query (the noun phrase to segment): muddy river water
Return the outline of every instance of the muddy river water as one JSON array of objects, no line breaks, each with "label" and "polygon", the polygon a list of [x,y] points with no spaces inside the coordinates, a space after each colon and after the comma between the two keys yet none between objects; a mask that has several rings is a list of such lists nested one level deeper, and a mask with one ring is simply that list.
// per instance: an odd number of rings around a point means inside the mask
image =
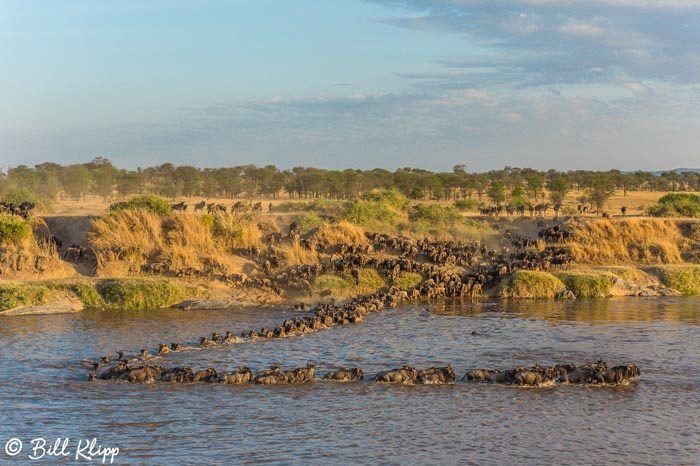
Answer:
[{"label": "muddy river water", "polygon": [[[153,310],[140,312],[89,311],[72,315],[0,317],[0,463],[27,463],[31,439],[70,439],[69,450],[81,439],[96,438],[99,445],[121,449],[113,464],[222,464],[264,462],[276,464],[435,463],[460,464],[612,464],[700,464],[700,298],[637,298],[540,302],[426,303],[370,314],[362,324],[335,327],[303,337],[260,341],[174,354],[157,363],[167,366],[185,364],[198,371],[212,365],[222,372],[244,364],[256,371],[278,362],[286,369],[316,361],[318,375],[342,366],[362,367],[366,381],[345,384],[319,381],[299,386],[241,386],[210,384],[131,384],[110,381],[88,382],[81,359],[114,354],[121,348],[134,355],[142,346],[155,353],[158,343],[180,342],[194,344],[200,336],[272,325],[297,314],[291,311],[256,310],[212,311]],[[612,388],[572,386],[530,389],[461,382],[448,386],[386,386],[367,381],[376,372],[409,363],[419,367],[452,364],[459,378],[469,369],[596,361],[602,357],[610,364],[637,363],[642,377],[628,386]],[[24,450],[10,458],[3,447],[13,437],[23,441]],[[75,462],[75,454],[31,462]]]}]

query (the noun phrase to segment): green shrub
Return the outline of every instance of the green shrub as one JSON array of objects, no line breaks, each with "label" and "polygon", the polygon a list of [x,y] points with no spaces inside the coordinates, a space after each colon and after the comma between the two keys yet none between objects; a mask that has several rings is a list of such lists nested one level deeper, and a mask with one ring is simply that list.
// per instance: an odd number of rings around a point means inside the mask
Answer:
[{"label": "green shrub", "polygon": [[288,201],[281,203],[273,208],[275,212],[297,212],[301,211],[308,212],[314,212],[318,214],[331,215],[341,215],[345,208],[345,203],[342,201],[325,198],[317,198],[312,201]]},{"label": "green shrub", "polygon": [[555,276],[549,273],[536,271],[518,271],[502,280],[500,284],[500,296],[514,298],[554,298],[559,293],[563,292],[566,288],[563,282]]},{"label": "green shrub", "polygon": [[354,296],[362,294],[372,293],[386,286],[386,283],[376,270],[372,269],[359,269],[359,285],[350,275],[340,276],[327,274],[316,277],[312,286],[314,291],[318,293],[325,291],[330,291],[332,297],[341,297]]},{"label": "green shrub", "polygon": [[700,217],[700,195],[684,193],[672,193],[666,195],[659,199],[658,204],[649,208],[647,212],[651,215],[661,217],[663,216],[668,217],[678,216],[685,217]]},{"label": "green shrub", "polygon": [[132,310],[169,307],[177,303],[197,295],[196,289],[184,286],[164,280],[146,280],[127,279],[123,280],[109,280],[102,283],[98,286],[98,290],[104,300],[106,307],[127,310]]},{"label": "green shrub", "polygon": [[366,194],[360,199],[349,202],[345,213],[343,219],[361,226],[379,231],[390,231],[396,228],[399,222],[407,220],[407,213],[409,202],[401,193],[396,190],[385,190]]},{"label": "green shrub", "polygon": [[512,197],[510,200],[509,205],[513,207],[517,207],[522,206],[528,207],[532,205],[532,204],[528,198],[524,196],[519,196],[515,197]]},{"label": "green shrub", "polygon": [[304,234],[309,232],[314,229],[319,227],[323,223],[323,219],[314,213],[310,213],[297,216],[295,220],[301,233]]},{"label": "green shrub", "polygon": [[15,244],[28,237],[32,234],[32,229],[28,221],[20,217],[7,214],[0,214],[0,243],[11,244]]},{"label": "green shrub", "polygon": [[89,283],[48,283],[47,287],[51,289],[58,290],[69,291],[79,299],[83,303],[86,308],[99,308],[104,307],[104,300],[93,285]]},{"label": "green shrub", "polygon": [[458,210],[463,212],[470,211],[476,211],[480,208],[480,203],[474,199],[462,199],[454,202],[454,208]]},{"label": "green shrub", "polygon": [[475,221],[464,217],[453,207],[445,207],[434,205],[414,206],[409,216],[410,221],[406,224],[400,226],[401,232],[409,232],[415,236],[430,236],[435,238],[461,240],[465,241],[482,240],[494,235],[495,231],[487,223]]},{"label": "green shrub", "polygon": [[202,216],[202,223],[209,228],[212,229],[214,228],[215,222],[214,216],[210,214],[206,214]]},{"label": "green shrub", "polygon": [[317,198],[312,201],[309,210],[316,213],[328,215],[340,215],[344,211],[346,202],[341,201],[332,199],[324,198]]},{"label": "green shrub", "polygon": [[0,311],[10,309],[19,306],[28,306],[42,304],[49,297],[49,288],[42,285],[23,285],[15,286],[9,285],[0,287]]},{"label": "green shrub", "polygon": [[396,189],[389,189],[387,190],[381,190],[368,193],[362,196],[362,200],[370,202],[382,203],[392,207],[397,210],[406,210],[409,205],[408,199]]},{"label": "green shrub", "polygon": [[413,272],[402,272],[398,277],[392,280],[392,285],[395,286],[405,288],[410,288],[415,286],[422,282],[423,278],[421,274]]},{"label": "green shrub", "polygon": [[112,211],[115,212],[126,209],[144,209],[150,211],[158,216],[165,217],[170,215],[172,211],[170,204],[168,203],[166,199],[153,195],[140,195],[142,196],[137,196],[127,201],[118,203],[112,206]]},{"label": "green shrub", "polygon": [[30,202],[41,208],[51,208],[52,200],[20,187],[12,186],[6,190],[0,199],[0,201],[13,204],[17,206],[25,202]]},{"label": "green shrub", "polygon": [[604,297],[608,296],[613,283],[613,277],[609,274],[604,272],[598,273],[566,272],[559,272],[555,274],[566,286],[570,290],[574,293],[576,297],[583,298],[589,298]]},{"label": "green shrub", "polygon": [[311,202],[297,201],[287,201],[279,204],[272,209],[277,212],[287,212],[306,211],[310,210]]},{"label": "green shrub", "polygon": [[453,207],[445,207],[435,204],[419,205],[414,205],[409,215],[409,220],[413,222],[424,222],[435,225],[440,225],[460,220],[463,218],[458,211]]},{"label": "green shrub", "polygon": [[677,290],[686,295],[695,296],[700,295],[700,266],[666,266],[658,270],[661,281],[664,285]]}]

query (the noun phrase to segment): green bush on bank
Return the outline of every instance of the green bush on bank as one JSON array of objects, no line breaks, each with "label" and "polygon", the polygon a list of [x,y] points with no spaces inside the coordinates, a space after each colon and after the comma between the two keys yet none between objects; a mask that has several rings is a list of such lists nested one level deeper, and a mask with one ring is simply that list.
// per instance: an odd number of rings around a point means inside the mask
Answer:
[{"label": "green bush on bank", "polygon": [[48,287],[44,285],[33,285],[23,284],[21,285],[3,285],[0,289],[0,311],[2,311],[19,306],[31,306],[44,303],[49,297],[50,291]]},{"label": "green bush on bank", "polygon": [[324,222],[320,216],[315,213],[309,213],[307,214],[303,214],[296,217],[295,220],[301,233],[301,234],[305,234],[321,226]]},{"label": "green bush on bank", "polygon": [[0,198],[0,201],[18,206],[25,202],[29,202],[35,204],[36,207],[47,209],[51,207],[53,201],[51,199],[44,197],[25,188],[14,186],[12,186],[6,189]]},{"label": "green bush on bank", "polygon": [[507,277],[501,281],[499,293],[501,297],[512,298],[554,298],[560,293],[566,290],[566,286],[562,281],[551,273],[535,271],[527,271],[521,270]]},{"label": "green bush on bank", "polygon": [[28,221],[20,217],[14,215],[4,214],[0,214],[0,244],[16,244],[28,237],[32,234],[32,229]]},{"label": "green bush on bank", "polygon": [[576,272],[559,272],[554,274],[564,283],[566,287],[574,293],[576,297],[583,298],[592,298],[605,297],[609,296],[611,288],[613,284],[613,277],[606,273],[602,272],[598,274],[594,273]]},{"label": "green bush on bank", "polygon": [[98,285],[98,290],[104,301],[106,307],[127,310],[134,310],[152,308],[167,308],[182,301],[198,296],[196,289],[164,280],[149,280],[125,279],[123,280],[108,280]]},{"label": "green bush on bank", "polygon": [[653,206],[648,209],[649,214],[658,217],[700,217],[700,195],[684,193],[672,193],[666,195],[659,199],[657,205]]},{"label": "green bush on bank", "polygon": [[339,215],[344,211],[346,203],[344,201],[326,198],[316,198],[311,201],[289,201],[283,202],[273,207],[274,212],[300,212],[298,211],[312,212],[325,215]]},{"label": "green bush on bank", "polygon": [[340,276],[327,274],[316,277],[312,286],[313,290],[317,293],[330,291],[331,296],[336,297],[344,297],[355,296],[363,294],[373,293],[386,286],[386,282],[378,273],[375,269],[364,268],[359,270],[359,284],[349,275]]},{"label": "green bush on bank", "polygon": [[368,193],[359,199],[351,201],[347,204],[347,209],[343,217],[343,219],[352,223],[380,232],[395,229],[398,223],[407,219],[406,213],[408,209],[409,201],[398,190],[387,190],[374,193]]},{"label": "green bush on bank", "polygon": [[664,285],[679,291],[685,295],[692,296],[700,295],[700,266],[665,266],[657,270],[660,280]]},{"label": "green bush on bank", "polygon": [[158,196],[152,195],[140,195],[142,196],[137,196],[127,201],[118,203],[112,206],[112,212],[118,212],[127,209],[142,209],[147,210],[161,217],[168,217],[172,212],[171,207],[167,200]]},{"label": "green bush on bank", "polygon": [[474,199],[462,199],[454,202],[454,208],[462,212],[473,211],[477,211],[481,207],[481,203]]},{"label": "green bush on bank", "polygon": [[63,283],[65,282],[55,283],[50,282],[45,285],[50,289],[55,290],[68,291],[78,298],[86,308],[102,308],[105,304],[103,298],[92,283]]},{"label": "green bush on bank", "polygon": [[422,282],[423,278],[421,274],[413,272],[402,272],[399,276],[394,279],[392,279],[391,284],[394,286],[405,288],[410,288],[415,286]]}]

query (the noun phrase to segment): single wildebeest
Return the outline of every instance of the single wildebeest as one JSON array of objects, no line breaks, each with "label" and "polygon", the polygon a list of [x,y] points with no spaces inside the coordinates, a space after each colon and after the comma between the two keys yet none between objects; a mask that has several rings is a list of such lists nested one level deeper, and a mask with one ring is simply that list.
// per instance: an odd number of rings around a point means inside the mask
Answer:
[{"label": "single wildebeest", "polygon": [[194,375],[192,371],[189,367],[176,367],[174,368],[166,369],[161,375],[161,381],[168,382],[192,382]]},{"label": "single wildebeest", "polygon": [[240,366],[238,371],[224,376],[221,381],[224,383],[233,384],[240,384],[247,383],[251,381],[252,375],[251,370],[246,366]]},{"label": "single wildebeest", "polygon": [[329,372],[323,377],[327,380],[346,381],[363,380],[363,371],[359,368],[345,368],[334,371]]},{"label": "single wildebeest", "polygon": [[640,369],[635,365],[631,364],[626,366],[616,366],[610,369],[600,371],[595,374],[596,383],[607,384],[619,384],[628,382],[631,379],[640,375]]},{"label": "single wildebeest", "polygon": [[476,369],[474,370],[467,371],[465,375],[461,380],[488,380],[491,376],[500,370],[494,370]]},{"label": "single wildebeest", "polygon": [[293,384],[304,383],[307,381],[305,377],[303,368],[297,368],[287,371],[283,371],[278,377],[277,384]]},{"label": "single wildebeest", "polygon": [[263,385],[277,384],[281,375],[280,369],[278,365],[271,365],[269,370],[265,370],[255,374],[253,381],[257,384],[265,384]]},{"label": "single wildebeest", "polygon": [[301,368],[301,373],[303,376],[303,381],[308,381],[313,380],[313,379],[315,375],[315,363],[310,361],[307,364],[305,368]]},{"label": "single wildebeest", "polygon": [[160,376],[163,371],[163,369],[157,366],[153,367],[142,367],[133,369],[123,376],[127,380],[130,382],[146,382],[155,380],[156,378],[160,378]]},{"label": "single wildebeest", "polygon": [[515,380],[515,378],[520,371],[521,373],[521,368],[514,368],[516,369],[495,372],[489,376],[487,380],[494,383],[499,383],[512,384]]},{"label": "single wildebeest", "polygon": [[543,372],[526,370],[518,373],[515,377],[515,384],[523,386],[539,386],[544,380],[544,376]]},{"label": "single wildebeest", "polygon": [[444,367],[434,367],[424,370],[418,371],[418,382],[424,384],[443,384],[454,383],[456,376],[451,366]]},{"label": "single wildebeest", "polygon": [[375,381],[387,383],[414,383],[418,376],[418,372],[416,368],[407,365],[400,369],[395,369],[378,373],[373,379]]},{"label": "single wildebeest", "polygon": [[207,370],[199,371],[194,374],[193,378],[193,382],[215,382],[217,379],[217,372],[213,367],[209,367]]},{"label": "single wildebeest", "polygon": [[200,337],[200,346],[203,347],[214,345],[216,345],[216,342],[212,340],[210,340],[206,337]]}]

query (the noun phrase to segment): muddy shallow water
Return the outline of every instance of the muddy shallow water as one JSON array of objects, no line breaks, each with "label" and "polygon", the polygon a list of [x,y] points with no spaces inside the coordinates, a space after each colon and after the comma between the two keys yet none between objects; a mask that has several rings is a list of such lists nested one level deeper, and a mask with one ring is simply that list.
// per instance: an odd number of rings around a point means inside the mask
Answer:
[{"label": "muddy shallow water", "polygon": [[[448,463],[505,464],[579,463],[696,464],[700,455],[700,298],[640,298],[565,302],[485,302],[470,304],[431,303],[388,310],[367,316],[363,324],[337,327],[302,337],[254,342],[170,355],[157,364],[166,365],[187,364],[197,371],[213,364],[220,372],[245,364],[258,371],[277,361],[285,368],[317,362],[317,376],[340,366],[359,366],[365,371],[365,382],[345,384],[319,381],[301,386],[127,384],[122,382],[88,382],[81,360],[126,349],[131,355],[143,347],[154,353],[158,343],[182,342],[194,345],[199,335],[211,335],[211,331],[242,330],[277,323],[295,314],[290,311],[199,311],[157,310],[123,313],[88,311],[75,315],[0,317],[0,464],[10,460],[2,447],[13,436],[27,443],[34,438],[98,439],[99,444],[121,448],[114,464],[160,464],[254,462],[286,463]],[[610,364],[637,363],[643,375],[629,386],[612,388],[570,386],[542,389],[527,389],[460,382],[451,386],[389,386],[366,382],[375,372],[409,363],[421,367],[451,363],[460,378],[470,368],[595,361],[601,356]],[[14,460],[28,461],[24,452]]]}]

